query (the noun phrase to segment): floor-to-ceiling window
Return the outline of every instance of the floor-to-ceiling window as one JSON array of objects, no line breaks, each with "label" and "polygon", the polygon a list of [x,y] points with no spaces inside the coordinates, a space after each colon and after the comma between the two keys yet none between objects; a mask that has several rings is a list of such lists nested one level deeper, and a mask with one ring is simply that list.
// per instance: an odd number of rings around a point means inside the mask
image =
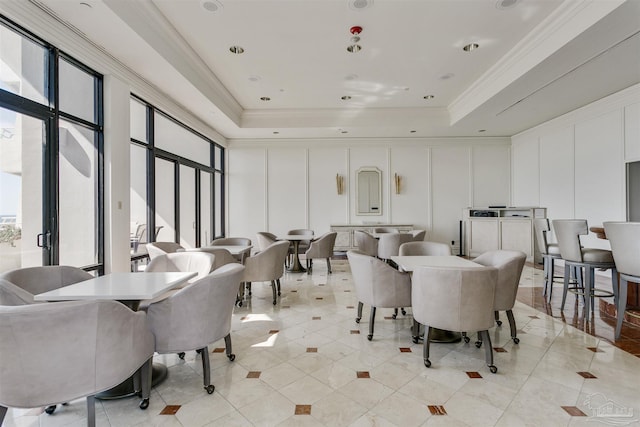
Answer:
[{"label": "floor-to-ceiling window", "polygon": [[136,245],[150,241],[175,241],[186,247],[195,247],[208,244],[213,238],[224,236],[224,148],[137,97],[131,96],[131,168],[130,172],[131,186],[131,229],[134,254]]},{"label": "floor-to-ceiling window", "polygon": [[102,79],[100,75],[36,36],[0,17],[0,271],[35,265],[65,264],[101,271],[103,263],[102,128]]}]

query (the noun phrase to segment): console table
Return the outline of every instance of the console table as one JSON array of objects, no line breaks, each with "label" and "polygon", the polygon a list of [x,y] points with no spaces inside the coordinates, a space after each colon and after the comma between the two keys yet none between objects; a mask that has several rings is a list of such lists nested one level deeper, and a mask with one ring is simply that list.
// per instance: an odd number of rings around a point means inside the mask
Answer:
[{"label": "console table", "polygon": [[354,237],[354,231],[357,230],[373,233],[375,228],[383,227],[396,229],[400,232],[409,232],[413,230],[413,225],[409,224],[365,223],[367,224],[330,224],[330,230],[337,233],[334,250],[339,252],[358,249]]}]

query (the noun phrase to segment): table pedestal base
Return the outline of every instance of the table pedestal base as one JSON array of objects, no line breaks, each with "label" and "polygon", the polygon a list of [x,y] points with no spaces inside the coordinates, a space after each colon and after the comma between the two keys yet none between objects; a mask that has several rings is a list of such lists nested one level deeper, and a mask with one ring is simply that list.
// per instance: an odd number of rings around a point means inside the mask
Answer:
[{"label": "table pedestal base", "polygon": [[[96,394],[96,398],[103,400],[107,400],[118,399],[133,396],[136,394],[134,387],[133,377],[130,377],[118,385],[106,391]],[[152,387],[153,387],[165,380],[168,374],[168,370],[165,364],[154,363],[152,369]]]}]

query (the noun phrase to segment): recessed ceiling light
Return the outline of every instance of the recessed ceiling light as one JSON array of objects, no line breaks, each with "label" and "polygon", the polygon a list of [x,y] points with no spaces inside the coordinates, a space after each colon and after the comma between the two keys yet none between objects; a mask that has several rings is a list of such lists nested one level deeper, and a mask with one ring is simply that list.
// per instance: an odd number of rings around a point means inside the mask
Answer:
[{"label": "recessed ceiling light", "polygon": [[347,134],[349,132],[345,130],[341,130],[342,135],[343,134]]},{"label": "recessed ceiling light", "polygon": [[275,135],[279,134],[279,132],[277,131],[273,131],[274,136]]},{"label": "recessed ceiling light", "polygon": [[436,97],[433,95],[427,95],[422,98],[426,100],[430,100]]},{"label": "recessed ceiling light", "polygon": [[516,5],[521,0],[498,0],[496,4],[496,8],[501,9],[505,9],[510,8]]},{"label": "recessed ceiling light", "polygon": [[469,52],[470,52],[479,48],[479,44],[475,43],[470,43],[472,44],[465,45],[463,48],[464,51]]},{"label": "recessed ceiling light", "polygon": [[358,76],[357,74],[350,74],[346,76],[345,75],[345,80],[352,81],[350,80],[355,80],[359,77]]},{"label": "recessed ceiling light", "polygon": [[410,130],[410,133],[416,133],[416,130]]},{"label": "recessed ceiling light", "polygon": [[260,78],[261,77],[253,75],[255,76],[251,76],[247,79],[252,82],[256,82],[260,80]]},{"label": "recessed ceiling light", "polygon": [[477,131],[480,133],[486,132],[486,130],[485,129],[481,129]]},{"label": "recessed ceiling light", "polygon": [[373,6],[374,0],[348,0],[348,4],[350,9],[355,10],[362,10]]},{"label": "recessed ceiling light", "polygon": [[260,100],[263,101],[269,101],[272,99],[269,97],[261,97]]},{"label": "recessed ceiling light", "polygon": [[455,76],[454,75],[453,73],[448,73],[446,74],[441,76],[440,79],[443,80],[447,80]]},{"label": "recessed ceiling light", "polygon": [[341,99],[342,100],[350,100],[351,98],[351,96],[345,95],[346,96],[342,96]]},{"label": "recessed ceiling light", "polygon": [[360,51],[362,48],[360,45],[356,44],[355,44],[347,47],[347,51],[351,53],[355,53]]},{"label": "recessed ceiling light", "polygon": [[202,8],[209,12],[215,13],[220,11],[221,10],[223,6],[219,1],[215,0],[201,0],[200,4]]},{"label": "recessed ceiling light", "polygon": [[239,46],[234,45],[229,48],[230,52],[236,54],[240,54],[244,53],[244,48],[243,48]]},{"label": "recessed ceiling light", "polygon": [[90,8],[94,7],[90,4],[86,2],[80,2],[80,5]]}]

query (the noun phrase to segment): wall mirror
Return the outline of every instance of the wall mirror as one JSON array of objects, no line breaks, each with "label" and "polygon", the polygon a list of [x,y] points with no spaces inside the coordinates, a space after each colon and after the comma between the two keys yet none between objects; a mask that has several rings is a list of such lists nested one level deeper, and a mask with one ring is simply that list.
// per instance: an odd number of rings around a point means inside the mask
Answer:
[{"label": "wall mirror", "polygon": [[382,208],[381,204],[382,200],[381,188],[382,188],[381,170],[375,167],[362,167],[356,171],[356,179],[357,215],[382,215]]}]

